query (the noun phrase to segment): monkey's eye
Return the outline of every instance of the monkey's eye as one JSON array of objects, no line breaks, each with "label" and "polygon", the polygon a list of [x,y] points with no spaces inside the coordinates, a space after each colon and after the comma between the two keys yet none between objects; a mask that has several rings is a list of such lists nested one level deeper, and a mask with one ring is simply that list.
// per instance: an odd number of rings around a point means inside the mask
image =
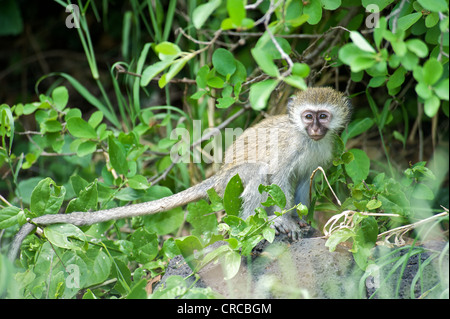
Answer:
[{"label": "monkey's eye", "polygon": [[319,119],[325,119],[329,116],[327,114],[323,113],[319,115]]},{"label": "monkey's eye", "polygon": [[305,117],[307,120],[312,120],[313,119],[313,115],[311,114],[306,114]]}]

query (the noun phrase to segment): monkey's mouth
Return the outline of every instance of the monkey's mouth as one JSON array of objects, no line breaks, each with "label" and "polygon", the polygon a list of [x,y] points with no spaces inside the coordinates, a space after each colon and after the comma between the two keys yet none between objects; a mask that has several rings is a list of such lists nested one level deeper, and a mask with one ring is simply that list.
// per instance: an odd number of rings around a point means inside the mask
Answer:
[{"label": "monkey's mouth", "polygon": [[323,135],[310,135],[310,138],[314,140],[314,141],[318,141],[320,140],[325,136]]}]

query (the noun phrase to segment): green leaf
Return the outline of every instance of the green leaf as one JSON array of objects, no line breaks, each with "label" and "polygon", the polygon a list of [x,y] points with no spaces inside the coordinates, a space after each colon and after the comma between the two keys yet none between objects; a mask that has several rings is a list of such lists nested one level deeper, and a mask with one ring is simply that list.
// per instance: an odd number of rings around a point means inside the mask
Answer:
[{"label": "green leaf", "polygon": [[210,71],[209,66],[207,65],[205,65],[199,69],[196,76],[196,82],[198,87],[204,89],[206,88],[207,82],[207,77]]},{"label": "green leaf", "polygon": [[158,252],[158,240],[157,235],[146,230],[146,229],[142,227],[133,232],[130,239],[133,244],[133,256],[136,261],[140,263],[147,263],[154,259]]},{"label": "green leaf", "polygon": [[226,97],[224,98],[218,98],[217,101],[218,103],[216,105],[217,108],[227,108],[234,104],[236,102],[234,98],[230,97]]},{"label": "green leaf", "polygon": [[294,63],[292,70],[292,74],[295,75],[299,76],[304,78],[308,76],[310,72],[310,66],[304,63]]},{"label": "green leaf", "polygon": [[217,220],[216,216],[208,203],[204,199],[194,203],[189,203],[187,207],[188,213],[186,217],[186,221],[190,223],[193,227],[192,234],[197,236],[201,236],[203,234],[207,232],[213,233],[217,227]]},{"label": "green leaf", "polygon": [[50,178],[45,178],[39,182],[33,190],[31,197],[30,209],[32,213],[36,216],[40,216],[48,214],[57,214],[62,205],[66,191],[63,186],[57,186],[55,182]]},{"label": "green leaf", "polygon": [[236,70],[236,65],[235,60],[233,54],[229,51],[225,49],[221,48],[220,48],[216,50],[215,50],[212,56],[212,62],[214,67],[218,73],[224,76],[227,76],[228,74],[232,75]]},{"label": "green leaf", "polygon": [[373,125],[374,124],[374,120],[369,117],[365,117],[367,118],[358,119],[354,121],[353,121],[349,124],[347,129],[342,133],[342,139],[344,143],[345,144],[348,139],[355,137],[370,129]]},{"label": "green leaf", "polygon": [[227,215],[238,216],[239,214],[242,203],[241,194],[244,189],[242,182],[239,176],[240,175],[236,175],[230,179],[225,189],[223,200],[223,205]]},{"label": "green leaf", "polygon": [[262,69],[262,71],[269,75],[274,77],[278,77],[280,74],[278,70],[278,68],[275,64],[271,55],[264,51],[258,48],[253,48],[251,51],[252,55],[260,68]]},{"label": "green leaf", "polygon": [[340,60],[344,63],[350,66],[353,72],[359,72],[367,69],[373,66],[376,62],[374,53],[363,51],[359,48],[353,43],[348,43],[342,47],[339,51],[338,55]]},{"label": "green leaf", "polygon": [[95,111],[90,117],[88,121],[88,124],[94,128],[94,129],[102,122],[103,118],[103,113],[99,111]]},{"label": "green leaf", "polygon": [[262,110],[267,106],[267,102],[273,90],[275,89],[279,82],[278,80],[268,79],[251,85],[250,89],[249,100],[250,98],[251,107],[255,110]]},{"label": "green leaf", "polygon": [[66,209],[66,213],[77,212],[81,212],[96,211],[98,207],[98,198],[97,181],[91,183],[83,189],[78,193],[78,198],[72,199],[69,203]]},{"label": "green leaf", "polygon": [[224,253],[219,256],[219,261],[222,267],[223,272],[224,276],[224,280],[228,280],[234,277],[238,272],[240,268],[241,262],[241,255],[236,251],[229,249]]},{"label": "green leaf", "polygon": [[366,208],[369,210],[374,210],[380,207],[381,207],[382,203],[382,202],[376,199],[374,199],[370,200],[366,205]]},{"label": "green leaf", "polygon": [[398,19],[397,24],[398,28],[401,30],[405,31],[408,29],[422,17],[422,13],[418,12],[415,12],[402,17]]},{"label": "green leaf", "polygon": [[397,69],[396,69],[394,73],[390,76],[387,82],[387,88],[390,89],[396,88],[400,86],[404,83],[405,79],[406,70],[402,67],[401,67]]},{"label": "green leaf", "polygon": [[353,149],[349,150],[353,155],[355,159],[351,162],[345,165],[345,169],[347,173],[351,178],[355,184],[359,183],[367,178],[369,173],[370,165],[370,160],[365,152],[359,149]]},{"label": "green leaf", "polygon": [[373,53],[377,52],[375,50],[368,42],[359,32],[355,31],[351,31],[350,33],[350,37],[355,45],[360,49],[363,51]]},{"label": "green leaf", "polygon": [[147,180],[144,176],[140,175],[136,175],[128,179],[128,184],[131,188],[136,189],[142,189],[144,190],[149,188],[149,185]]},{"label": "green leaf", "polygon": [[306,90],[307,89],[307,85],[305,81],[302,77],[294,75],[291,75],[285,78],[282,80],[291,86],[302,90]]},{"label": "green leaf", "polygon": [[412,194],[413,197],[418,199],[429,200],[433,200],[435,197],[432,190],[427,185],[420,183],[418,183],[414,185],[414,188]]},{"label": "green leaf", "polygon": [[423,78],[426,84],[432,85],[436,83],[440,78],[443,72],[443,68],[442,65],[436,58],[432,57],[424,63],[423,70]]},{"label": "green leaf", "polygon": [[77,227],[71,224],[54,224],[48,226],[44,228],[44,233],[48,240],[55,246],[67,249],[77,250],[81,250],[87,240],[84,232]]},{"label": "green leaf", "polygon": [[197,269],[201,262],[195,257],[195,253],[199,252],[204,248],[200,241],[196,236],[191,235],[184,238],[178,239],[175,241],[180,251],[186,262],[193,271]]},{"label": "green leaf", "polygon": [[243,0],[227,0],[227,10],[231,20],[233,24],[237,27],[241,26],[242,22],[242,20],[246,17],[246,13]]},{"label": "green leaf", "polygon": [[442,80],[434,87],[434,88],[436,95],[441,99],[449,101],[449,79],[447,78]]},{"label": "green leaf", "polygon": [[94,128],[81,118],[79,117],[72,117],[67,121],[67,125],[66,126],[70,133],[75,137],[79,138],[96,139],[97,135],[94,129]]},{"label": "green leaf", "polygon": [[192,14],[192,21],[196,29],[201,29],[201,28],[211,14],[221,5],[222,1],[223,0],[213,0],[203,4],[202,4],[195,8]]},{"label": "green leaf", "polygon": [[165,69],[171,64],[174,62],[171,60],[165,60],[163,61],[157,62],[145,68],[142,74],[141,79],[140,85],[143,87],[148,85],[153,78],[160,73]]},{"label": "green leaf", "polygon": [[434,117],[437,113],[439,109],[440,104],[440,100],[437,96],[433,95],[431,97],[425,100],[424,106],[424,110],[425,114],[431,118]]},{"label": "green leaf", "polygon": [[346,228],[342,228],[332,233],[325,244],[326,247],[328,247],[330,252],[336,251],[335,250],[338,244],[347,240],[355,236],[354,232],[350,229]]},{"label": "green leaf", "polygon": [[86,265],[89,270],[88,274],[89,276],[86,283],[86,286],[90,286],[104,282],[108,277],[111,271],[112,262],[109,256],[102,250],[97,249],[89,249],[86,255],[81,256],[86,264]]},{"label": "green leaf", "polygon": [[145,228],[149,231],[162,235],[168,234],[173,232],[179,229],[184,222],[184,210],[180,207],[176,208],[168,211],[155,214],[144,217],[144,222]]},{"label": "green leaf", "polygon": [[155,46],[155,51],[158,55],[160,59],[160,60],[165,61],[163,60],[168,60],[172,61],[175,58],[181,53],[181,49],[175,44],[170,42],[164,41],[166,42],[162,42]]},{"label": "green leaf", "polygon": [[321,0],[322,5],[324,9],[329,10],[335,10],[341,6],[341,0]]},{"label": "green leaf", "polygon": [[418,1],[422,7],[430,11],[435,12],[447,12],[448,10],[448,3],[444,0],[418,0]]},{"label": "green leaf", "polygon": [[12,226],[18,223],[17,218],[18,215],[21,211],[21,209],[17,207],[13,206],[9,206],[0,210],[0,229],[4,229]]},{"label": "green leaf", "polygon": [[162,88],[174,78],[181,70],[185,65],[193,56],[191,55],[192,56],[187,56],[176,60],[170,68],[168,72],[164,74],[163,75],[158,82],[159,87]]},{"label": "green leaf", "polygon": [[319,0],[310,0],[308,4],[303,6],[303,13],[309,16],[309,17],[307,21],[309,24],[314,25],[318,23],[321,20],[322,16],[322,10],[321,1]]},{"label": "green leaf", "polygon": [[277,185],[275,184],[274,184],[266,186],[264,185],[259,185],[258,190],[262,195],[263,191],[268,193],[268,197],[266,201],[267,202],[260,203],[264,206],[269,207],[275,205],[281,208],[282,210],[285,209],[286,203],[286,198],[284,193],[281,188]]},{"label": "green leaf", "polygon": [[91,154],[95,152],[97,148],[97,143],[93,141],[84,141],[86,142],[83,142],[79,145],[78,146],[77,151],[76,149],[77,156],[82,157]]},{"label": "green leaf", "polygon": [[63,86],[62,86],[55,88],[52,93],[52,97],[54,104],[55,108],[60,111],[62,111],[66,106],[68,102],[69,97],[67,88]]},{"label": "green leaf", "polygon": [[126,152],[124,147],[121,143],[111,136],[110,136],[108,141],[109,147],[109,151],[108,151],[111,164],[118,174],[121,174],[126,175],[128,172],[128,164],[126,156]]},{"label": "green leaf", "polygon": [[220,77],[214,76],[216,77],[209,78],[207,81],[207,85],[210,87],[215,88],[219,88],[217,89],[223,88],[223,87],[225,83]]}]

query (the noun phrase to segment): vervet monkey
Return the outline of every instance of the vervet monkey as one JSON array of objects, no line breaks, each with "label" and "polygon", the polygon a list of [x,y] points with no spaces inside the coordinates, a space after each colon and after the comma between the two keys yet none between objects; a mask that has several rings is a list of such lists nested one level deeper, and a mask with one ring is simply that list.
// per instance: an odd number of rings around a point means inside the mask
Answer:
[{"label": "vervet monkey", "polygon": [[[14,240],[10,252],[10,259],[15,259],[23,239],[38,225],[43,226],[58,223],[67,223],[79,226],[90,225],[111,220],[153,214],[166,211],[206,197],[208,189],[214,188],[219,194],[223,193],[230,178],[239,173],[245,189],[241,195],[243,202],[241,216],[244,219],[255,213],[255,209],[267,198],[267,194],[259,194],[258,185],[278,184],[286,196],[286,209],[291,208],[299,202],[309,206],[309,183],[311,172],[319,166],[328,166],[332,160],[334,135],[340,133],[350,120],[352,108],[349,100],[341,93],[329,88],[312,88],[297,93],[289,99],[287,106],[287,114],[268,118],[253,127],[246,130],[228,149],[225,156],[225,163],[217,174],[194,186],[179,193],[160,199],[148,202],[93,212],[75,212],[68,214],[52,214],[34,218],[20,229]],[[285,233],[295,240],[300,236],[300,220],[295,213],[285,214],[275,219],[273,226],[277,234]],[[273,214],[273,208],[267,209],[269,215]]]}]

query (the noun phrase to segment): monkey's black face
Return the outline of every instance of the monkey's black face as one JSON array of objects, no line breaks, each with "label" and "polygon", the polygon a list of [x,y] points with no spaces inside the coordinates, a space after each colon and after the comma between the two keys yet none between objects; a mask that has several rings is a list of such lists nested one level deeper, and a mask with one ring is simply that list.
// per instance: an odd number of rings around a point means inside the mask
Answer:
[{"label": "monkey's black face", "polygon": [[306,110],[301,115],[303,123],[309,137],[314,140],[317,141],[323,138],[326,134],[332,117],[331,113],[325,110],[311,111],[313,110]]}]

